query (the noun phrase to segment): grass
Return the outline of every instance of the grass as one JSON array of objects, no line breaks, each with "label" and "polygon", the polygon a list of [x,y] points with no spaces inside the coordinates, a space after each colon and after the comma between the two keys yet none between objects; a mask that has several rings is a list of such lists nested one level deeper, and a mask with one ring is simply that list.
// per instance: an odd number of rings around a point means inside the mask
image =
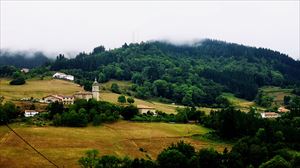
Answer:
[{"label": "grass", "polygon": [[238,109],[239,109],[244,112],[249,112],[250,108],[251,107],[255,107],[260,111],[264,111],[265,109],[266,108],[257,105],[254,101],[250,101],[245,99],[235,97],[234,94],[230,93],[223,93],[222,95],[228,99],[230,103]]},{"label": "grass", "polygon": [[[149,156],[155,159],[160,151],[164,148],[173,143],[183,140],[193,145],[198,149],[212,147],[219,151],[223,151],[224,147],[231,148],[230,144],[209,141],[204,139],[194,139],[191,135],[204,135],[211,130],[200,126],[189,124],[150,123],[144,123],[120,121],[112,124],[105,124],[96,128],[91,126],[83,128],[57,127],[28,127],[19,123],[10,125],[22,136],[40,151],[61,167],[78,167],[77,160],[84,155],[84,151],[91,149],[98,149],[101,155],[108,154],[112,154],[118,156],[141,157],[145,157],[145,153],[140,151],[139,148],[144,148]],[[0,167],[50,167],[52,166],[39,156],[4,126],[0,126]]]},{"label": "grass", "polygon": [[278,105],[282,105],[284,104],[283,102],[284,96],[293,96],[292,91],[292,89],[284,89],[279,87],[269,86],[265,86],[267,87],[262,87],[263,92],[269,96],[274,97],[274,103]]},{"label": "grass", "polygon": [[[169,114],[174,113],[176,113],[176,108],[179,107],[184,107],[184,106],[169,104],[162,103],[158,102],[142,100],[140,99],[134,98],[135,102],[134,101],[134,105],[144,105],[153,107],[157,110],[159,110]],[[118,103],[117,101],[120,94],[113,93],[109,92],[101,92],[100,95],[101,100],[110,102],[114,103]]]},{"label": "grass", "polygon": [[78,91],[82,91],[83,89],[77,84],[67,81],[55,79],[51,79],[39,80],[34,79],[26,81],[26,84],[22,85],[9,85],[10,80],[8,79],[1,78],[0,81],[0,95],[4,96],[5,100],[14,100],[26,97],[30,98],[31,97],[37,98],[41,98],[51,94],[58,94],[71,95]]},{"label": "grass", "polygon": [[129,81],[124,81],[114,80],[110,80],[110,81],[103,83],[100,84],[107,90],[110,90],[111,88],[112,83],[114,83],[118,84],[119,88],[122,90],[126,90],[130,88],[133,83]]}]

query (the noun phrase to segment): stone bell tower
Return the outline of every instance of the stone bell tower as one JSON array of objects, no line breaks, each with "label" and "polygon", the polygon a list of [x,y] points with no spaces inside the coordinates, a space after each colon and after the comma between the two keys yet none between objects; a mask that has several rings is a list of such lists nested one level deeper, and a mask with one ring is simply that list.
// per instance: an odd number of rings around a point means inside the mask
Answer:
[{"label": "stone bell tower", "polygon": [[97,100],[98,102],[100,99],[100,84],[98,83],[96,77],[95,80],[93,83],[92,87],[92,91],[93,99]]}]

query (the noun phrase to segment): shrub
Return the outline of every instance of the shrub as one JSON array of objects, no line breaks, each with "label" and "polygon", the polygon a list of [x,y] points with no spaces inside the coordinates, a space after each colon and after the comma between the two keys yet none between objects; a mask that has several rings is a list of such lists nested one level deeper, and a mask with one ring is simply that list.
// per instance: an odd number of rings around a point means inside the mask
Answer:
[{"label": "shrub", "polygon": [[26,83],[25,79],[23,77],[19,77],[15,79],[14,78],[11,82],[10,80],[10,85],[22,85]]}]

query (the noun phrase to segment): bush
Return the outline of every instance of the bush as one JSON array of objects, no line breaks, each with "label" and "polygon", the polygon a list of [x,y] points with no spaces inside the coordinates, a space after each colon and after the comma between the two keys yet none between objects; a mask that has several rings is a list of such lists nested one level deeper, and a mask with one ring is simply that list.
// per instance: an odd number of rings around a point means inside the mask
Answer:
[{"label": "bush", "polygon": [[115,93],[121,93],[119,87],[117,83],[112,83],[111,87],[111,91]]},{"label": "bush", "polygon": [[123,95],[122,95],[118,97],[118,102],[121,103],[126,103],[126,97]]},{"label": "bush", "polygon": [[95,115],[93,119],[93,124],[94,126],[98,126],[102,123],[101,116],[99,115]]},{"label": "bush", "polygon": [[121,112],[121,114],[125,120],[129,120],[134,117],[134,116],[138,114],[138,110],[136,106],[130,105],[125,107],[124,107]]},{"label": "bush", "polygon": [[133,98],[129,97],[127,98],[127,102],[131,104],[135,102],[135,100]]},{"label": "bush", "polygon": [[25,79],[23,77],[19,77],[15,79],[14,78],[11,82],[10,80],[10,85],[22,85],[26,83]]}]

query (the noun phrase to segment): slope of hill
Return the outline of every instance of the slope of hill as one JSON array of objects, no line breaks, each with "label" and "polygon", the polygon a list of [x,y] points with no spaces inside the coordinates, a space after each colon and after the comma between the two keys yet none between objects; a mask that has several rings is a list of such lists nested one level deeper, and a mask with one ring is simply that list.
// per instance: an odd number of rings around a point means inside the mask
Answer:
[{"label": "slope of hill", "polygon": [[[26,84],[17,86],[13,85],[9,85],[9,80],[4,78],[0,78],[0,95],[5,97],[5,101],[10,100],[10,101],[17,100],[23,98],[41,98],[51,94],[73,95],[74,93],[80,91],[84,89],[77,84],[68,81],[55,79],[46,79],[42,80],[34,79],[26,81]],[[161,103],[154,101],[147,101],[136,98],[134,105],[145,105],[154,107],[158,110],[162,111],[166,113],[175,113],[176,107],[181,107],[183,106],[169,104]],[[100,96],[101,100],[110,102],[114,103],[118,103],[117,101],[120,94],[113,93],[108,90],[112,82],[116,82],[122,86],[120,87],[128,87],[128,82],[113,81],[109,82],[102,85],[107,89],[101,91]],[[14,101],[19,105],[21,105],[20,102]]]},{"label": "slope of hill", "polygon": [[135,85],[129,89],[135,93],[134,96],[144,99],[156,97],[168,99],[172,102],[188,105],[211,105],[216,103],[216,98],[224,92],[232,92],[235,96],[249,100],[253,100],[258,92],[258,88],[265,85],[282,86],[286,86],[292,84],[299,84],[300,78],[300,62],[296,61],[284,54],[274,51],[268,49],[249,47],[241,45],[211,40],[204,40],[193,45],[174,45],[169,43],[156,41],[130,45],[124,44],[121,48],[105,51],[104,47],[98,47],[90,54],[81,53],[72,59],[66,59],[63,55],[59,55],[56,60],[51,66],[51,70],[61,70],[74,75],[78,80],[75,82],[89,86],[96,76],[100,82],[105,82],[111,79],[124,80],[131,80]]},{"label": "slope of hill", "polygon": [[26,81],[26,84],[22,85],[9,85],[10,80],[4,78],[0,78],[0,95],[4,96],[5,100],[14,100],[22,98],[31,98],[29,97],[37,98],[41,98],[51,94],[56,94],[71,95],[78,91],[82,91],[84,89],[77,84],[67,81],[55,79],[50,79],[38,80],[34,79]]},{"label": "slope of hill", "polygon": [[[110,154],[118,156],[143,157],[147,154],[152,158],[155,159],[160,151],[170,144],[183,140],[192,144],[198,149],[208,147],[212,147],[221,152],[226,148],[230,149],[232,145],[226,143],[214,142],[207,140],[195,140],[192,136],[193,134],[202,135],[210,131],[209,129],[200,126],[189,124],[148,123],[138,123],[121,121],[111,124],[105,124],[99,127],[74,128],[60,127],[30,127],[17,124],[11,126],[29,142],[54,162],[61,167],[79,167],[77,160],[84,155],[85,151],[92,149],[98,149],[101,155]],[[0,126],[0,167],[12,168],[13,167],[37,167],[51,167],[51,165],[33,151],[24,143],[4,126]],[[146,152],[141,152],[139,148],[143,148]]]}]

